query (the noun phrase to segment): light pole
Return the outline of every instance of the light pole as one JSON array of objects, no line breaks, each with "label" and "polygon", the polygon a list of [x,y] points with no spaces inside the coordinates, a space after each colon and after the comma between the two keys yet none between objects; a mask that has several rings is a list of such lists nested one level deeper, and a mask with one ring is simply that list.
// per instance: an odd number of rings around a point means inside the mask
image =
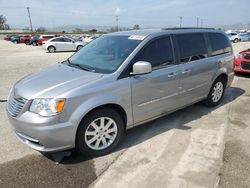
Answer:
[{"label": "light pole", "polygon": [[30,8],[28,6],[27,8],[29,19],[31,31],[33,31],[32,22],[30,12]]}]

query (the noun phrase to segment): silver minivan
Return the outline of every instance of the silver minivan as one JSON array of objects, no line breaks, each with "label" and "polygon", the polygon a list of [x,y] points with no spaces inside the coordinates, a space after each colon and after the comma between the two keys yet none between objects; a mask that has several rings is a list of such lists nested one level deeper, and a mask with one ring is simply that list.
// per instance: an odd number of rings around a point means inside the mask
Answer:
[{"label": "silver minivan", "polygon": [[213,29],[185,28],[177,29],[167,29],[141,30],[112,33],[104,35],[88,44],[65,61],[43,70],[24,77],[14,85],[9,95],[7,105],[7,112],[15,134],[18,139],[32,148],[42,152],[53,152],[75,148],[82,154],[93,156],[103,155],[111,151],[119,144],[126,130],[197,102],[202,101],[209,106],[215,106],[219,104],[223,96],[225,88],[231,85],[233,78],[233,54],[231,45],[225,33]]}]

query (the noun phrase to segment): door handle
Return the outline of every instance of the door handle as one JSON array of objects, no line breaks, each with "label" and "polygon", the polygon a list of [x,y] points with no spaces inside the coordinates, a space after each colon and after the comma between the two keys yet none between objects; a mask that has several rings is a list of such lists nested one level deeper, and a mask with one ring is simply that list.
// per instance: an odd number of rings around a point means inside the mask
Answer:
[{"label": "door handle", "polygon": [[172,72],[168,74],[169,79],[170,78],[178,75],[178,73],[176,72]]},{"label": "door handle", "polygon": [[191,72],[191,69],[186,69],[182,71],[182,74],[185,74]]}]

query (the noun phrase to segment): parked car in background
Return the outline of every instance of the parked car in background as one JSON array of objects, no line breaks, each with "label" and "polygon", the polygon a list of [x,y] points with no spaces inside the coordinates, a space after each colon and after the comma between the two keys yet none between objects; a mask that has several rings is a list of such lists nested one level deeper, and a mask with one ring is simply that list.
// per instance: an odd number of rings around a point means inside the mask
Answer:
[{"label": "parked car in background", "polygon": [[20,43],[25,43],[27,46],[29,44],[31,39],[32,35],[24,35],[20,36]]},{"label": "parked car in background", "polygon": [[98,38],[98,36],[90,36],[92,37],[88,37],[88,38],[84,40],[87,44],[88,43]]},{"label": "parked car in background", "polygon": [[89,34],[85,35],[87,34],[83,35],[82,34],[81,40],[84,42],[86,42],[87,39],[91,37],[91,35],[87,35]]},{"label": "parked car in background", "polygon": [[44,49],[51,53],[53,53],[59,51],[77,51],[81,49],[85,44],[84,42],[78,41],[74,41],[73,39],[66,37],[56,37],[44,42],[43,47],[43,49]]},{"label": "parked car in background", "polygon": [[[19,140],[32,148],[42,152],[52,152],[75,148],[84,155],[97,156],[106,154],[112,151],[121,141],[126,129],[131,128],[203,100],[207,106],[213,107],[220,104],[225,90],[232,82],[234,74],[233,69],[233,53],[230,41],[223,32],[211,29],[196,29],[184,28],[178,29],[171,29],[141,30],[115,33],[104,35],[88,44],[65,61],[25,77],[14,85],[8,97],[7,108],[8,115],[14,133]],[[59,37],[45,43],[47,49],[54,42],[64,42],[65,38]]]},{"label": "parked car in background", "polygon": [[5,35],[7,36],[3,38],[5,39],[3,40],[10,41],[12,36],[16,36],[14,35]]},{"label": "parked car in background", "polygon": [[242,51],[235,57],[234,62],[234,70],[236,73],[239,72],[243,72],[250,73],[250,49],[249,49]]},{"label": "parked car in background", "polygon": [[250,41],[250,33],[241,33],[239,34],[240,40],[241,41]]},{"label": "parked car in background", "polygon": [[32,36],[30,40],[29,45],[37,46],[38,44],[38,40],[40,37],[40,35],[35,35],[33,36]]},{"label": "parked car in background", "polygon": [[236,43],[240,41],[240,37],[238,33],[234,32],[229,32],[231,33],[226,33],[230,41],[231,41],[235,43]]},{"label": "parked car in background", "polygon": [[10,41],[16,44],[20,43],[20,36],[16,35],[10,37]]},{"label": "parked car in background", "polygon": [[38,45],[42,45],[44,40],[45,41],[46,41],[50,39],[55,37],[55,35],[40,35],[40,37],[38,39],[37,43]]}]

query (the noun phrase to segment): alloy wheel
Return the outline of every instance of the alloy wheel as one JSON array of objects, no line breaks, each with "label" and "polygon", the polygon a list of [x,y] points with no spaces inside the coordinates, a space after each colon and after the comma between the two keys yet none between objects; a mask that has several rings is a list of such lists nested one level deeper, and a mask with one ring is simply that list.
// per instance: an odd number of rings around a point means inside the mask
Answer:
[{"label": "alloy wheel", "polygon": [[108,117],[100,117],[91,122],[88,126],[85,132],[85,142],[89,148],[93,149],[94,150],[102,150],[108,148],[115,140],[117,136],[118,130],[116,122],[112,119]]},{"label": "alloy wheel", "polygon": [[218,102],[221,98],[223,94],[223,91],[224,87],[222,82],[217,82],[214,86],[213,88],[212,97],[213,102]]}]

